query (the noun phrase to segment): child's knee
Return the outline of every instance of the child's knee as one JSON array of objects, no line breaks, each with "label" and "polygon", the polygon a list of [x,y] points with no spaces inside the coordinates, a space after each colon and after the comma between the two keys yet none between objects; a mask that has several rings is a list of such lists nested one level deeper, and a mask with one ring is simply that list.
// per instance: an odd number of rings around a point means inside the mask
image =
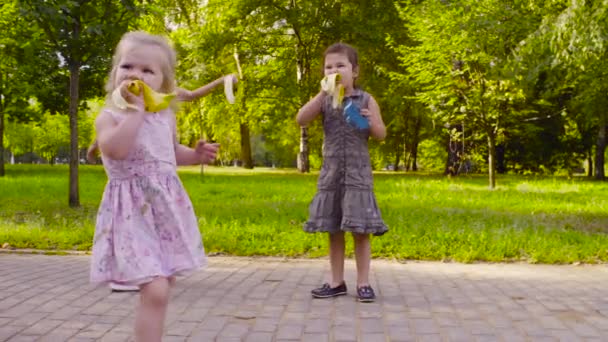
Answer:
[{"label": "child's knee", "polygon": [[157,306],[162,307],[167,306],[169,299],[170,284],[168,278],[157,278],[151,282],[142,286],[141,293],[142,301],[149,305]]},{"label": "child's knee", "polygon": [[355,243],[363,243],[368,241],[369,239],[369,234],[352,233]]},{"label": "child's knee", "polygon": [[345,238],[344,237],[344,232],[340,231],[338,232],[330,233],[329,236],[330,243],[344,243]]}]

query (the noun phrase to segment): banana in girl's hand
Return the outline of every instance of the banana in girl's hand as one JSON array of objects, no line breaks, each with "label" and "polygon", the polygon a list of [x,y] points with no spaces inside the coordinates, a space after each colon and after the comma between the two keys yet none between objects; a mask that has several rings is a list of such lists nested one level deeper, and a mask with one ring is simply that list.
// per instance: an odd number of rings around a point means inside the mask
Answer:
[{"label": "banana in girl's hand", "polygon": [[336,73],[325,76],[321,82],[321,89],[331,96],[332,96],[332,108],[338,108],[341,104],[344,97],[344,89],[343,85],[339,82],[341,77],[339,73]]},{"label": "banana in girl's hand", "polygon": [[[176,97],[175,93],[166,94],[157,92],[152,89],[141,80],[133,80],[127,86],[127,90],[138,97],[143,90],[145,112],[157,112],[162,110],[168,108],[172,100]],[[132,104],[128,103],[126,99],[122,96],[120,86],[113,91],[111,96],[113,103],[120,109],[125,110],[129,108],[134,109],[138,109]]]}]

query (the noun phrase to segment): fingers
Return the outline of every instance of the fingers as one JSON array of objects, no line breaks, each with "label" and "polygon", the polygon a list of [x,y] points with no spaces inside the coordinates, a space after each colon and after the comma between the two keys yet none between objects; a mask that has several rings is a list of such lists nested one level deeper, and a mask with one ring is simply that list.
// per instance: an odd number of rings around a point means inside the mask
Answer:
[{"label": "fingers", "polygon": [[368,108],[367,110],[365,107],[365,109],[361,109],[360,112],[362,116],[370,117],[371,115],[371,113]]},{"label": "fingers", "polygon": [[216,157],[219,149],[219,144],[205,144],[203,147],[203,156],[207,159],[208,163],[209,161],[213,161]]},{"label": "fingers", "polygon": [[233,78],[232,79],[233,84],[239,83],[238,82],[238,75],[236,74],[232,74],[229,76]]},{"label": "fingers", "polygon": [[96,157],[97,149],[93,144],[87,151],[86,158],[89,163],[94,164],[96,163]]},{"label": "fingers", "polygon": [[86,157],[87,161],[91,164],[95,164],[96,163],[96,159],[94,154],[92,153],[87,153]]},{"label": "fingers", "polygon": [[218,151],[220,145],[216,143],[209,143],[203,140],[199,140],[196,145],[195,148],[196,152],[201,153],[206,150]]},{"label": "fingers", "polygon": [[196,145],[195,150],[201,157],[201,161],[204,163],[210,163],[214,161],[217,156],[217,153],[219,149],[220,145],[216,143],[208,143],[203,140],[199,140]]},{"label": "fingers", "polygon": [[194,148],[197,153],[202,154],[204,152],[203,148],[206,143],[204,140],[199,140]]},{"label": "fingers", "polygon": [[219,150],[220,144],[218,143],[205,143],[205,148],[211,151],[217,152],[215,151]]},{"label": "fingers", "polygon": [[119,87],[120,89],[120,93],[123,98],[128,101],[129,99],[129,95],[131,95],[127,88],[128,84],[131,81],[126,80],[122,82]]},{"label": "fingers", "polygon": [[144,111],[143,88],[142,90],[140,86],[139,96],[134,94],[127,89],[132,80],[123,80],[120,85],[120,92],[122,97],[130,104],[132,104]]}]

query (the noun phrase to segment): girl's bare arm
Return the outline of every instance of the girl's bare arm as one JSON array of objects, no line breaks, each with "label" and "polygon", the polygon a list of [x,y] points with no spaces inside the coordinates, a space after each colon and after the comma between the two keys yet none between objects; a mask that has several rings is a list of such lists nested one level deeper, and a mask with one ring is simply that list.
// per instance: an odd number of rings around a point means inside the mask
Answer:
[{"label": "girl's bare arm", "polygon": [[237,79],[234,75],[227,75],[219,78],[203,86],[191,91],[181,88],[176,88],[177,99],[180,101],[193,101],[207,95],[214,89],[219,86],[224,84],[224,79],[227,77],[232,77],[233,83],[236,83]]},{"label": "girl's bare arm", "polygon": [[301,108],[297,114],[296,121],[301,126],[306,126],[321,113],[321,108],[324,100],[326,96],[325,92],[321,91],[312,99]]},{"label": "girl's bare arm", "polygon": [[385,139],[386,135],[386,128],[381,115],[379,106],[375,99],[371,95],[370,98],[367,109],[362,109],[361,112],[362,115],[367,117],[369,121],[370,125],[370,135],[377,140],[381,141]]}]

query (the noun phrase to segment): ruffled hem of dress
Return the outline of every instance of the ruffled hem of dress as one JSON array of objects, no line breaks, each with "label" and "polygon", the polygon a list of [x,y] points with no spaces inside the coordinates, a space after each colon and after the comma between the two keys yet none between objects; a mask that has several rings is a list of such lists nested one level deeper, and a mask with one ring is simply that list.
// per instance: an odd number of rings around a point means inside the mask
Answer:
[{"label": "ruffled hem of dress", "polygon": [[112,283],[129,286],[140,286],[148,283],[159,277],[169,278],[170,277],[181,277],[188,276],[199,270],[204,268],[207,266],[207,262],[204,262],[199,265],[176,270],[172,272],[164,272],[160,271],[154,274],[141,277],[131,277],[127,279],[120,279],[110,276],[102,277],[104,276],[91,277],[90,282],[95,285],[106,285]]},{"label": "ruffled hem of dress", "polygon": [[310,233],[325,232],[335,232],[338,230],[336,220],[318,219],[315,220],[310,220],[304,224],[303,230]]},{"label": "ruffled hem of dress", "polygon": [[372,234],[376,236],[380,236],[386,233],[389,229],[383,221],[371,222],[366,224],[345,219],[341,223],[339,230],[334,222],[330,220],[318,219],[320,220],[315,220],[306,222],[303,228],[305,232],[314,233],[322,232],[333,233],[339,231],[356,233],[361,234]]},{"label": "ruffled hem of dress", "polygon": [[365,223],[349,220],[345,218],[342,222],[341,229],[344,231],[362,234],[372,234],[376,236],[380,236],[384,234],[388,231],[388,228],[382,220],[370,222]]},{"label": "ruffled hem of dress", "polygon": [[337,198],[339,191],[329,190],[321,190],[317,192],[312,201],[309,208],[309,218],[303,228],[307,232],[333,232],[342,231],[366,234],[382,235],[388,231],[388,228],[382,219],[375,196],[371,190],[346,189],[341,199]]}]

